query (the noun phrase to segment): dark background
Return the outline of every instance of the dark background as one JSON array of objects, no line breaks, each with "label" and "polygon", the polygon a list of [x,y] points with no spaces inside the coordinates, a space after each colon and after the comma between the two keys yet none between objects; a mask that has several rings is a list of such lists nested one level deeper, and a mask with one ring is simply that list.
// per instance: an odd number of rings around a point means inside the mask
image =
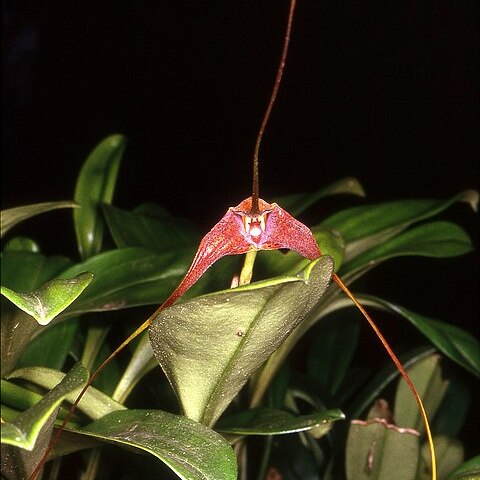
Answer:
[{"label": "dark background", "polygon": [[[130,139],[121,168],[115,204],[129,209],[146,200],[160,203],[176,214],[192,219],[206,232],[228,207],[249,195],[252,153],[257,131],[269,97],[281,51],[288,7],[288,1],[161,2],[157,1],[14,1],[3,1],[3,67],[2,184],[3,208],[38,202],[72,198],[77,173],[86,155],[104,137],[117,131]],[[349,174],[358,177],[365,187],[368,202],[419,197],[447,198],[466,188],[478,188],[478,1],[331,2],[305,0],[298,3],[285,77],[261,150],[261,196],[268,200],[280,195],[313,190]],[[372,273],[373,290],[419,312],[456,323],[478,334],[478,253],[445,260],[405,259],[389,262]],[[60,211],[31,220],[19,231],[37,237],[46,253],[74,252],[74,236],[55,236],[62,221],[71,230],[70,213]],[[313,223],[337,209],[365,202],[352,196],[322,201],[304,220]],[[465,205],[456,205],[442,216],[464,225],[478,247],[477,218]]]}]

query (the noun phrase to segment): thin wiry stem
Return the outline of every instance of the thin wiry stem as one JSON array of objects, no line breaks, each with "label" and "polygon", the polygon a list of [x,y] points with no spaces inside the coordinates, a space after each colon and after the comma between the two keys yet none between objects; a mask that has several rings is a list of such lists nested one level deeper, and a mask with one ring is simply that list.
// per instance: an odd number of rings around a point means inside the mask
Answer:
[{"label": "thin wiry stem", "polygon": [[253,156],[253,174],[252,197],[252,203],[250,212],[255,214],[259,212],[259,205],[258,201],[259,197],[259,151],[262,138],[277,96],[284,70],[290,39],[296,0],[292,0],[291,2],[283,48],[281,57],[271,96],[263,119],[258,133]]}]

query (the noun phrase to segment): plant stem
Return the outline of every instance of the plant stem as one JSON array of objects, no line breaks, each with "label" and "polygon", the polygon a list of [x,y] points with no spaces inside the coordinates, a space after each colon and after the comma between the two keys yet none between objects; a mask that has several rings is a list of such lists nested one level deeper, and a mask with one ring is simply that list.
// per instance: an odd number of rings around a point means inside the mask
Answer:
[{"label": "plant stem", "polygon": [[251,281],[253,273],[253,268],[257,252],[257,251],[253,250],[245,254],[244,264],[240,274],[239,282],[239,286],[249,284]]}]

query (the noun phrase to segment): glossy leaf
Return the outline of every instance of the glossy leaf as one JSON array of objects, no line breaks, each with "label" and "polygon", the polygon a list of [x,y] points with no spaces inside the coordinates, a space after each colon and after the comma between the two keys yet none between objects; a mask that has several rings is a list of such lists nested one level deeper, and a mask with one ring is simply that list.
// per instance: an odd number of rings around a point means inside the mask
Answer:
[{"label": "glossy leaf", "polygon": [[312,193],[303,193],[290,195],[281,197],[275,200],[281,207],[286,209],[291,215],[296,216],[302,213],[319,200],[327,196],[337,194],[351,194],[361,196],[366,196],[363,187],[357,179],[353,177],[346,177],[335,182]]},{"label": "glossy leaf", "polygon": [[[267,277],[294,274],[303,268],[308,264],[309,260],[302,257],[293,250],[285,252],[277,250],[259,252],[256,263],[255,270],[260,269]],[[338,234],[322,229],[315,229],[312,232],[323,255],[328,255],[332,257],[334,261],[335,272],[341,267],[343,260],[345,245],[343,240]]]},{"label": "glossy leaf", "polygon": [[50,368],[58,370],[62,369],[69,354],[79,330],[79,324],[78,319],[71,318],[66,322],[61,322],[41,331],[38,336],[29,343],[22,354],[16,366],[18,368],[33,366],[37,366]]},{"label": "glossy leaf", "polygon": [[158,367],[158,363],[154,357],[153,351],[149,341],[148,335],[143,335],[140,340],[130,361],[115,389],[112,398],[120,402],[124,402],[133,389],[142,378],[153,369]]},{"label": "glossy leaf", "polygon": [[79,251],[82,258],[87,258],[100,252],[104,228],[99,209],[99,203],[108,203],[112,202],[118,171],[126,144],[126,139],[121,135],[115,134],[106,138],[99,143],[90,154],[83,165],[78,177],[75,190],[74,199],[82,208],[74,211],[74,223]]},{"label": "glossy leaf", "polygon": [[1,387],[0,392],[2,405],[7,405],[15,408],[18,412],[26,410],[38,402],[42,397],[39,393],[33,392],[26,388],[9,381],[1,379]]},{"label": "glossy leaf", "polygon": [[449,475],[447,480],[474,480],[480,477],[480,455],[477,455],[464,463],[456,469]]},{"label": "glossy leaf", "polygon": [[77,392],[80,387],[85,384],[88,379],[88,371],[80,364],[78,364],[62,379],[63,380],[48,393],[35,405],[17,417],[13,422],[2,425],[1,434],[2,443],[17,446],[23,449],[32,450],[41,429],[60,405],[63,399],[67,397],[71,392]]},{"label": "glossy leaf", "polygon": [[455,224],[447,222],[433,222],[410,229],[371,249],[344,265],[345,270],[350,273],[368,265],[369,267],[391,258],[402,256],[450,257],[464,254],[473,250],[473,246],[469,237],[465,231]]},{"label": "glossy leaf", "polygon": [[91,282],[93,278],[93,274],[89,272],[84,272],[72,278],[66,279],[55,279],[45,284],[38,289],[27,293],[23,293],[15,291],[6,287],[1,286],[1,293],[19,308],[35,318],[40,325],[46,325],[61,312],[76,300],[76,299]]},{"label": "glossy leaf", "polygon": [[62,272],[72,264],[71,260],[62,256],[57,256],[47,257],[41,254],[24,251],[4,251],[1,256],[2,265],[1,272],[1,285],[13,290],[22,291],[28,291],[36,289]]},{"label": "glossy leaf", "polygon": [[[150,248],[154,250],[164,250],[168,248],[190,247],[199,243],[201,237],[192,224],[186,221],[167,214],[152,216],[151,214],[143,213],[145,209],[130,212],[104,203],[102,207],[109,230],[115,243],[118,248],[136,246]],[[151,212],[153,208],[150,206],[148,212]]]},{"label": "glossy leaf", "polygon": [[324,435],[331,429],[333,422],[346,418],[341,411],[337,409],[320,412],[316,412],[312,414],[295,416],[285,411],[271,408],[258,408],[237,413],[220,419],[215,428],[220,433],[232,435],[276,435],[293,433],[315,429],[321,429]]},{"label": "glossy leaf", "polygon": [[14,237],[8,241],[4,248],[3,252],[23,252],[36,253],[40,253],[40,248],[38,244],[33,240],[29,238],[25,237]]},{"label": "glossy leaf", "polygon": [[[36,253],[12,251],[2,252],[1,285],[16,291],[29,291],[35,289],[58,274],[62,270],[72,262],[64,257],[46,257]],[[31,316],[19,309],[2,296],[1,313],[2,320],[0,324],[1,328],[1,370],[3,376],[15,368],[16,363],[31,340],[43,328]]]},{"label": "glossy leaf", "polygon": [[[440,479],[446,479],[452,471],[461,465],[464,459],[464,450],[460,441],[454,438],[448,437],[444,435],[436,435],[434,439],[435,448],[437,460],[437,477]],[[427,444],[424,444],[421,449],[422,461],[424,462],[424,466],[419,469],[421,473],[418,478],[418,480],[430,480],[431,476],[430,469],[430,461],[429,448]]]},{"label": "glossy leaf", "polygon": [[0,237],[2,237],[12,228],[19,223],[32,217],[55,209],[66,208],[77,208],[78,204],[71,201],[59,201],[55,202],[49,202],[34,204],[3,210],[0,217],[1,221]]},{"label": "glossy leaf", "polygon": [[127,410],[112,413],[94,422],[84,429],[84,433],[111,442],[138,448],[155,456],[161,460],[173,470],[180,478],[190,480],[237,480],[236,460],[233,451],[225,439],[215,432],[203,425],[185,417],[175,415],[157,410]]},{"label": "glossy leaf", "polygon": [[333,263],[330,257],[322,257],[311,263],[298,277],[283,277],[193,299],[162,311],[153,322],[150,328],[150,338],[155,355],[174,388],[186,416],[212,426],[251,375],[269,356],[317,303],[327,288],[333,271]]},{"label": "glossy leaf", "polygon": [[[401,375],[391,361],[386,366],[381,369],[364,387],[361,393],[357,395],[353,402],[346,408],[352,417],[359,417],[381,394],[385,388]],[[435,352],[435,349],[428,347],[423,347],[414,350],[405,355],[398,357],[405,368],[409,368]]]},{"label": "glossy leaf", "polygon": [[[98,390],[94,388],[89,388],[78,405],[78,409],[82,411],[93,419],[97,419],[111,412],[125,409],[125,407]],[[46,389],[52,389],[65,378],[65,373],[48,368],[38,367],[28,367],[16,370],[9,375],[8,379],[17,378],[27,380]],[[77,399],[78,390],[72,393],[68,392],[63,398],[72,403]],[[81,367],[86,371],[85,367]]]},{"label": "glossy leaf", "polygon": [[447,200],[432,200],[428,199],[412,200],[406,200],[387,202],[375,205],[367,205],[344,210],[333,215],[322,222],[321,226],[328,229],[338,230],[347,243],[346,261],[350,260],[372,247],[383,243],[416,222],[427,219],[440,213],[458,201],[468,202],[475,211],[477,210],[479,195],[477,191],[471,190],[466,190]]},{"label": "glossy leaf", "polygon": [[370,412],[366,421],[354,420],[351,423],[347,440],[346,451],[346,474],[348,480],[365,480],[378,479],[401,480],[412,480],[416,479],[417,466],[419,458],[419,434],[414,430],[392,424],[382,413],[386,413],[384,409],[379,409],[378,405],[386,402],[377,402]]},{"label": "glossy leaf", "polygon": [[[82,296],[65,312],[72,316],[89,311],[114,310],[129,307],[148,304],[159,304],[169,295],[183,277],[187,270],[193,256],[193,251],[189,249],[174,250],[164,253],[160,253],[147,249],[136,247],[130,247],[110,251],[97,255],[81,263],[74,265],[62,273],[61,277],[69,277],[84,271],[90,271],[95,275],[92,283]],[[194,286],[192,293],[196,291]]]},{"label": "glossy leaf", "polygon": [[437,412],[431,429],[438,434],[443,434],[452,437],[457,436],[468,419],[472,400],[472,395],[469,386],[453,377],[449,375],[449,382],[448,387],[442,402]]},{"label": "glossy leaf", "polygon": [[480,378],[480,345],[477,339],[472,335],[466,331],[454,325],[439,321],[410,311],[398,305],[373,296],[359,296],[359,298],[366,305],[377,307],[391,311],[406,319],[410,322],[423,334],[444,354],[459,365],[472,373]]},{"label": "glossy leaf", "polygon": [[[25,387],[12,382],[1,379],[1,396],[2,406],[6,407],[8,404],[7,411],[8,418],[1,416],[4,420],[12,422],[22,412],[32,407],[42,399],[42,395],[33,391],[32,391]],[[65,407],[61,406],[58,411],[57,419],[66,417],[68,411]],[[69,424],[74,424],[78,420],[78,416],[74,414],[70,419]],[[14,411],[11,407],[14,407]]]},{"label": "glossy leaf", "polygon": [[[433,418],[443,399],[449,382],[442,379],[441,369],[439,364],[440,360],[440,356],[436,354],[424,359],[408,369],[407,372],[423,402],[428,418]],[[424,431],[424,424],[416,401],[405,381],[400,381],[397,388],[394,404],[394,417],[396,422],[404,427],[413,428],[422,434]]]}]

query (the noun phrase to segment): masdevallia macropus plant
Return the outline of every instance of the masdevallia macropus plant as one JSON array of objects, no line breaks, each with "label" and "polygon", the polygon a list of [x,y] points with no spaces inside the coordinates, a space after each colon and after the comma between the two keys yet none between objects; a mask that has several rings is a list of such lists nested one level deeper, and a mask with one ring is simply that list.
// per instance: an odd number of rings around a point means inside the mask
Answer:
[{"label": "masdevallia macropus plant", "polygon": [[[124,341],[113,352],[91,375],[88,382],[72,405],[63,423],[52,439],[43,457],[29,479],[34,480],[38,475],[48,457],[51,450],[58,440],[84,394],[105,366],[138,335],[149,327],[160,311],[172,305],[196,282],[211,265],[223,256],[243,254],[260,250],[291,249],[310,260],[318,259],[322,254],[313,235],[308,227],[301,223],[275,203],[268,203],[259,197],[259,151],[263,135],[280,86],[288,51],[296,1],[291,0],[282,54],[270,99],[258,133],[253,155],[253,171],[252,194],[235,207],[230,207],[222,218],[202,239],[191,265],[183,279],[167,300]],[[372,328],[397,368],[406,381],[418,405],[424,424],[430,451],[432,480],[436,480],[436,466],[433,440],[427,416],[420,396],[401,363],[367,312],[339,277],[334,272],[332,279],[360,311]]]}]

